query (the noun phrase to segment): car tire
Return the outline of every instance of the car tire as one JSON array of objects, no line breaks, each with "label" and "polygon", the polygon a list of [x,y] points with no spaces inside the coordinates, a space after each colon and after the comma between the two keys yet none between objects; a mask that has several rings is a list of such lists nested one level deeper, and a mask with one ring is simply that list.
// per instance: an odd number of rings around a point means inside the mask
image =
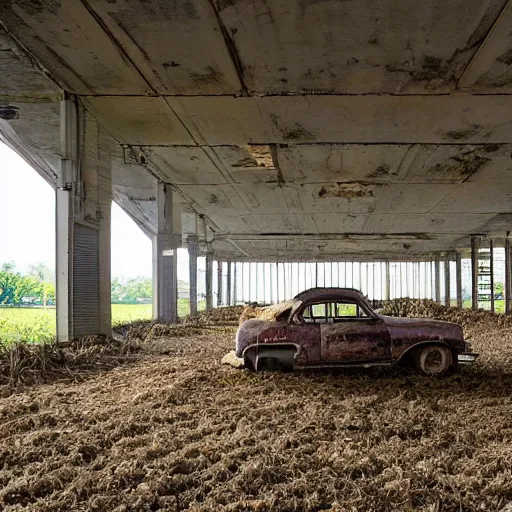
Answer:
[{"label": "car tire", "polygon": [[283,371],[282,370],[281,364],[278,358],[270,357],[262,357],[257,360],[256,367],[256,371],[279,372]]},{"label": "car tire", "polygon": [[244,368],[252,372],[256,372],[255,367],[252,359],[251,359],[247,356],[245,356],[244,359]]},{"label": "car tire", "polygon": [[296,350],[295,348],[266,348],[258,350],[253,348],[249,348],[244,355],[244,365],[246,369],[257,372],[266,371],[292,372],[294,369],[294,358]]},{"label": "car tire", "polygon": [[416,351],[415,356],[415,364],[418,371],[424,375],[431,376],[439,376],[446,375],[452,367],[453,363],[453,359],[452,354],[449,348],[441,345],[428,345]]}]

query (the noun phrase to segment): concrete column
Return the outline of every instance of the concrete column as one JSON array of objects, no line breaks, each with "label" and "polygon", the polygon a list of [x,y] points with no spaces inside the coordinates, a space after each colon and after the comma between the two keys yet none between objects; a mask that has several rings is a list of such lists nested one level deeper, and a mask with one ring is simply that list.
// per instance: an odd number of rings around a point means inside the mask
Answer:
[{"label": "concrete column", "polygon": [[177,322],[177,250],[181,243],[181,206],[170,185],[158,183],[156,196],[157,218],[156,235],[153,240],[153,318],[169,322]]},{"label": "concrete column", "polygon": [[255,296],[255,301],[258,302],[259,300],[259,262],[255,262],[255,279],[256,283]]},{"label": "concrete column", "polygon": [[206,256],[205,270],[206,304],[206,311],[210,311],[213,306],[213,254],[211,250],[207,249]]},{"label": "concrete column", "polygon": [[96,334],[111,335],[110,229],[112,193],[111,170],[111,157],[117,146],[108,134],[102,130],[94,118],[85,112],[71,100],[63,100],[61,104],[60,129],[62,154],[56,198],[56,261],[57,341],[66,341],[78,336]]},{"label": "concrete column", "polygon": [[190,286],[189,291],[190,313],[193,316],[197,314],[197,268],[198,246],[198,240],[197,235],[187,235],[187,243],[189,258],[189,280]]},{"label": "concrete column", "polygon": [[505,240],[505,281],[504,285],[505,313],[510,315],[511,309],[512,283],[511,272],[511,249],[509,235],[507,232],[507,236]]},{"label": "concrete column", "polygon": [[233,305],[237,304],[238,297],[237,290],[237,263],[233,261],[233,293],[232,291],[233,299]]},{"label": "concrete column", "polygon": [[226,294],[226,304],[229,306],[233,305],[232,304],[232,278],[231,280],[232,274],[231,262],[229,259],[227,262],[227,273]]},{"label": "concrete column", "polygon": [[[223,284],[222,280],[223,280],[222,268],[223,264],[222,261],[218,260],[217,263],[218,267],[217,268],[217,288],[218,306],[221,306],[223,302]],[[242,278],[243,280],[243,275]]]},{"label": "concrete column", "polygon": [[451,284],[450,275],[450,256],[449,254],[445,254],[444,267],[444,282],[445,290],[444,305],[449,307],[450,305],[450,288]]},{"label": "concrete column", "polygon": [[490,277],[491,299],[491,311],[494,312],[495,310],[494,289],[494,258],[493,243],[492,239],[489,240],[490,258]]},{"label": "concrete column", "polygon": [[472,300],[472,309],[478,309],[478,241],[476,237],[471,237],[471,278]]},{"label": "concrete column", "polygon": [[457,307],[461,308],[463,307],[462,288],[462,269],[461,254],[458,252],[456,252],[456,289],[457,303]]},{"label": "concrete column", "polygon": [[276,291],[277,301],[279,304],[280,300],[280,284],[279,277],[280,279],[279,266],[279,262],[277,262],[276,265]]},{"label": "concrete column", "polygon": [[263,276],[262,280],[263,286],[263,303],[265,304],[267,303],[266,299],[267,297],[266,272],[266,264],[264,261],[262,264],[262,270]]},{"label": "concrete column", "polygon": [[252,261],[249,261],[247,265],[249,274],[249,287],[248,294],[249,292],[248,301],[251,302],[252,282]]},{"label": "concrete column", "polygon": [[390,300],[390,265],[389,261],[385,261],[385,300],[388,301]]},{"label": "concrete column", "polygon": [[435,301],[439,303],[441,302],[440,285],[440,261],[439,254],[436,254],[434,258],[434,293]]},{"label": "concrete column", "polygon": [[269,270],[270,278],[270,303],[272,304],[274,303],[273,290],[273,286],[274,282],[273,277],[273,267],[274,263],[272,262],[270,262]]}]

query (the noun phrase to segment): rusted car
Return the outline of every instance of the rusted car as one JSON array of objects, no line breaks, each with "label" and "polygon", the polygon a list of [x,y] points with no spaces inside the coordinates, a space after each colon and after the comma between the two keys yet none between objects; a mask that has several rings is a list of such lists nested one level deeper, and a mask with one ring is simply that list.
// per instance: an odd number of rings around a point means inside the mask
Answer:
[{"label": "rusted car", "polygon": [[268,369],[288,371],[298,368],[391,365],[402,364],[412,367],[427,375],[443,375],[456,368],[459,363],[470,364],[476,360],[477,354],[473,353],[468,342],[464,340],[462,327],[456,324],[437,320],[387,317],[376,313],[358,290],[342,288],[316,288],[300,293],[270,320],[258,318],[249,319],[240,325],[236,337],[236,356],[243,359],[245,367],[258,371]]}]

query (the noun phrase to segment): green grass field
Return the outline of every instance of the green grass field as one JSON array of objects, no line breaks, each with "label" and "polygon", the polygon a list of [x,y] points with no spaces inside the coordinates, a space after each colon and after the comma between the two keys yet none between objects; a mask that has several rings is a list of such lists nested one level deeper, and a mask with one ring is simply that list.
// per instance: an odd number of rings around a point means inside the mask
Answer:
[{"label": "green grass field", "polygon": [[[4,307],[0,309],[0,342],[8,342],[22,340],[33,343],[50,340],[55,334],[56,324],[55,309],[29,308],[16,308]],[[112,304],[112,321],[113,325],[151,318],[152,308],[150,304],[139,305],[117,304]],[[186,316],[189,312],[189,301],[185,299],[179,299],[178,304],[178,312],[179,316]],[[204,303],[198,303],[199,309],[204,309]]]},{"label": "green grass field", "polygon": [[[55,334],[56,325],[55,309],[29,308],[14,308],[2,307],[0,311],[0,343],[22,340],[32,343],[51,340]],[[140,305],[112,304],[112,321],[113,325],[151,318],[152,308],[151,304]],[[189,312],[189,301],[185,299],[178,299],[178,316],[186,316]],[[496,300],[495,305],[496,312],[504,312],[504,300]],[[464,308],[471,308],[471,301],[464,301]],[[198,304],[200,310],[204,308],[204,301]]]}]

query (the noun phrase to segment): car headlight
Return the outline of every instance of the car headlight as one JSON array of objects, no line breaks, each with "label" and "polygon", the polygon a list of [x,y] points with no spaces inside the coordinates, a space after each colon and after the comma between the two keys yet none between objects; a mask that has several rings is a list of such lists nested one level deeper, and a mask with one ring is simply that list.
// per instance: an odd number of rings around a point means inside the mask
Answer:
[{"label": "car headlight", "polygon": [[472,342],[471,344],[470,340],[465,340],[465,351],[470,352],[472,351]]}]

